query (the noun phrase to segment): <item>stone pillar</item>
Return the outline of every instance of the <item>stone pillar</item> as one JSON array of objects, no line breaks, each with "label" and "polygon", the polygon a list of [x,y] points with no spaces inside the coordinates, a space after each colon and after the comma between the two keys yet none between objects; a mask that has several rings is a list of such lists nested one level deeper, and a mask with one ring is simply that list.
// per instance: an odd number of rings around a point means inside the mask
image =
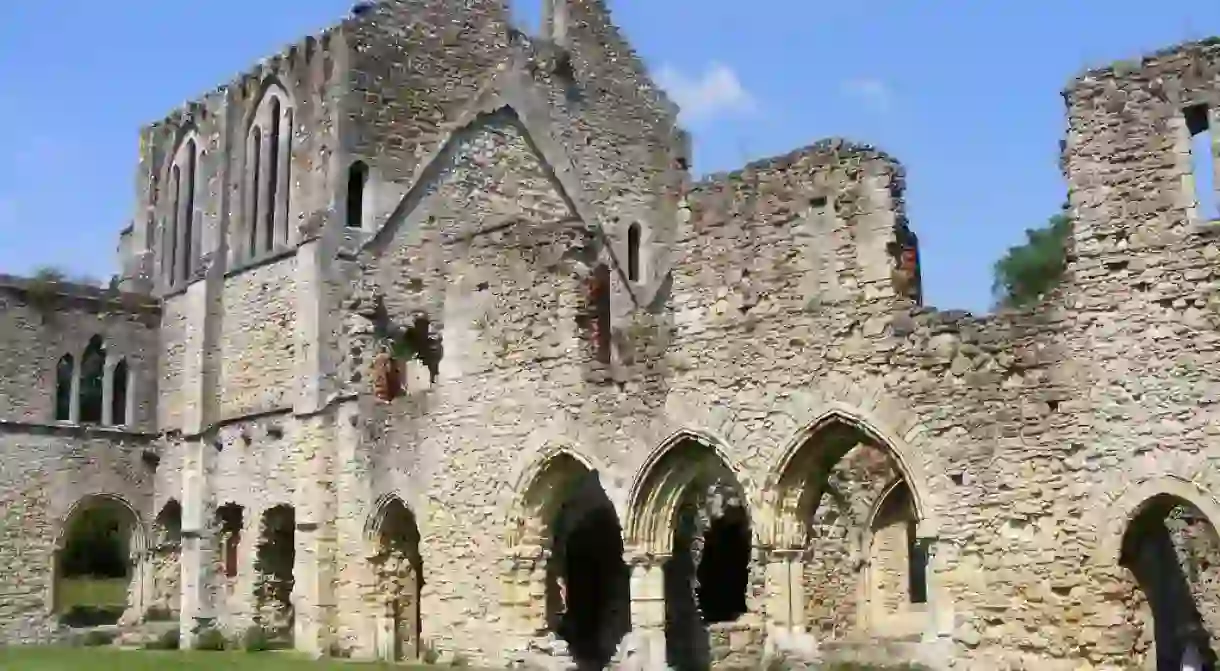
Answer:
[{"label": "stone pillar", "polygon": [[103,367],[103,384],[101,418],[101,424],[104,426],[113,426],[113,415],[112,411],[113,399],[114,372],[118,359],[108,356]]},{"label": "stone pillar", "polygon": [[200,440],[186,440],[183,445],[183,517],[182,532],[180,641],[183,648],[192,648],[200,630],[214,625],[216,619],[214,593],[216,557],[215,532],[212,522],[215,514],[210,488],[209,474],[214,448]]},{"label": "stone pillar", "polygon": [[76,352],[73,356],[74,362],[70,387],[71,393],[69,408],[69,421],[74,424],[79,424],[80,420],[80,399],[81,371],[83,364],[82,352]]},{"label": "stone pillar", "polygon": [[771,626],[787,631],[804,630],[805,626],[804,591],[801,551],[797,549],[778,549],[764,554],[761,560],[764,566],[765,582],[765,601],[764,610],[767,623]]},{"label": "stone pillar", "polygon": [[333,639],[332,631],[335,602],[334,584],[336,579],[335,555],[336,535],[334,527],[333,456],[330,447],[333,441],[333,426],[322,415],[301,419],[300,432],[295,438],[300,455],[297,486],[294,503],[296,513],[295,546],[293,574],[294,648],[316,656],[326,653]]},{"label": "stone pillar", "polygon": [[665,591],[663,567],[669,555],[648,555],[632,551],[626,558],[630,568],[631,614],[632,630],[630,634],[630,654],[638,656],[640,668],[648,669],[663,668],[666,656],[665,621]]},{"label": "stone pillar", "polygon": [[524,545],[511,550],[505,555],[501,605],[507,621],[506,634],[515,643],[519,643],[522,648],[527,646],[529,640],[544,635],[548,627],[546,620],[547,613],[546,570],[547,552],[539,546]]}]

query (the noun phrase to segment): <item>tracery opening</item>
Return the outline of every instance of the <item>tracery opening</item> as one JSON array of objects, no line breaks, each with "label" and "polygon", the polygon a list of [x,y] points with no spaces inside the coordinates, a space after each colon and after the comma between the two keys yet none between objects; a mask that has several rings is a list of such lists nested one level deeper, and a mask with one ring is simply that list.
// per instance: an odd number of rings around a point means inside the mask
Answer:
[{"label": "tracery opening", "polygon": [[264,511],[255,567],[257,578],[255,589],[255,621],[278,642],[291,645],[293,632],[294,614],[291,598],[294,586],[295,540],[295,511],[291,505],[279,505]]},{"label": "tracery opening", "polygon": [[421,612],[422,590],[424,582],[419,530],[414,515],[400,499],[392,497],[379,510],[379,521],[375,524],[377,552],[372,561],[376,577],[374,588],[374,600],[380,607],[380,620],[378,648],[382,659],[390,661],[417,659],[421,655],[422,623]]},{"label": "tracery opening", "polygon": [[628,229],[627,243],[628,253],[627,263],[629,280],[633,282],[638,282],[640,277],[640,257],[641,235],[641,226],[637,223],[632,223]]},{"label": "tracery opening", "polygon": [[132,509],[120,499],[99,496],[87,498],[78,503],[65,523],[55,557],[54,609],[63,624],[78,627],[116,624],[132,602],[130,586],[134,575],[134,559],[139,551],[139,521]]},{"label": "tracery opening", "polygon": [[239,573],[239,555],[244,523],[244,508],[236,503],[229,502],[218,507],[216,513],[217,526],[219,530],[221,571],[225,578],[231,580],[236,578]]},{"label": "tracery opening", "polygon": [[111,405],[111,424],[121,426],[127,423],[127,415],[129,371],[126,359],[122,359],[117,362],[112,372]]},{"label": "tracery opening", "polygon": [[72,389],[75,372],[75,363],[72,354],[65,354],[59,359],[56,369],[55,404],[55,421],[71,421],[72,403]]},{"label": "tracery opening", "polygon": [[144,617],[152,621],[168,621],[176,619],[180,610],[181,589],[180,589],[182,537],[182,508],[176,499],[170,499],[162,508],[154,523],[154,543],[152,548],[153,588],[152,598]]},{"label": "tracery opening", "polygon": [[790,594],[803,594],[803,601],[789,600],[788,622],[800,623],[834,640],[861,629],[874,636],[901,637],[917,634],[925,628],[927,612],[922,604],[928,600],[926,544],[919,536],[919,512],[916,492],[897,453],[875,434],[853,420],[833,414],[810,429],[783,466],[779,476],[778,547],[798,552],[801,560],[794,577],[803,587],[786,586]]},{"label": "tracery opening", "polygon": [[747,613],[753,537],[745,492],[735,475],[710,445],[692,436],[683,436],[650,468],[635,493],[632,530],[634,540],[652,552],[669,556],[662,566],[667,664],[680,671],[710,668],[714,661],[711,645],[712,629],[731,630],[739,626],[738,620]]},{"label": "tracery opening", "polygon": [[[525,548],[542,548],[541,556],[520,556],[519,560],[527,585],[532,584],[529,576],[539,564],[544,568],[543,588],[546,598],[537,620],[540,633],[546,632],[566,642],[570,655],[580,669],[602,669],[610,662],[622,638],[630,629],[630,574],[623,558],[623,539],[617,513],[602,486],[598,474],[569,454],[561,453],[549,459],[533,480],[524,497],[521,525],[509,539]],[[533,588],[527,586],[521,606],[528,610],[536,607],[527,601]]]},{"label": "tracery opening", "polygon": [[359,229],[363,227],[365,191],[369,173],[367,165],[361,161],[355,161],[349,168],[347,187],[346,216],[346,227]]},{"label": "tracery opening", "polygon": [[100,424],[103,418],[106,353],[102,338],[96,334],[90,339],[82,356],[79,386],[79,400],[78,404],[79,422],[85,424]]},{"label": "tracery opening", "polygon": [[1192,668],[1214,670],[1217,663],[1213,650],[1214,637],[1220,625],[1220,561],[1220,540],[1212,523],[1191,503],[1163,493],[1146,501],[1130,522],[1124,535],[1119,562],[1130,574],[1134,583],[1128,602],[1130,615],[1143,626],[1132,651],[1134,661],[1145,665],[1154,660],[1157,671],[1177,671],[1188,667],[1187,662],[1198,664]]}]

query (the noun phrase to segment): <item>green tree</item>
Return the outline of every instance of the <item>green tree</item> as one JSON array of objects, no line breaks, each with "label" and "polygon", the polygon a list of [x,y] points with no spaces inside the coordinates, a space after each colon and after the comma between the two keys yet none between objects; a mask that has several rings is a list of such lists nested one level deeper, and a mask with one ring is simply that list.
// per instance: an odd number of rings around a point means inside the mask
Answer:
[{"label": "green tree", "polygon": [[1027,239],[1024,244],[1011,247],[1003,257],[994,264],[994,280],[992,290],[999,307],[1024,307],[1035,303],[1056,286],[1062,278],[1066,265],[1066,252],[1067,240],[1072,230],[1072,221],[1066,214],[1061,213],[1051,217],[1045,227],[1025,230]]}]

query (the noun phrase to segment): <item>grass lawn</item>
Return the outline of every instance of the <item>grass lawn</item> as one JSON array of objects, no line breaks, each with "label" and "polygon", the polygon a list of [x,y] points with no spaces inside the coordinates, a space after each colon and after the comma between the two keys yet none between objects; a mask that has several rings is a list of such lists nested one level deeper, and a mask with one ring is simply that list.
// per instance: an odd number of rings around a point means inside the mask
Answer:
[{"label": "grass lawn", "polygon": [[74,606],[101,606],[124,607],[126,603],[129,579],[125,578],[113,579],[70,578],[58,580],[57,588],[57,598],[60,608],[65,611]]},{"label": "grass lawn", "polygon": [[110,648],[88,647],[73,648],[65,647],[0,647],[0,668],[4,671],[219,671],[334,671],[342,669],[349,671],[374,671],[382,669],[411,669],[407,666],[333,661],[312,662],[292,653],[270,652],[257,653],[235,652],[187,652],[127,651]]}]

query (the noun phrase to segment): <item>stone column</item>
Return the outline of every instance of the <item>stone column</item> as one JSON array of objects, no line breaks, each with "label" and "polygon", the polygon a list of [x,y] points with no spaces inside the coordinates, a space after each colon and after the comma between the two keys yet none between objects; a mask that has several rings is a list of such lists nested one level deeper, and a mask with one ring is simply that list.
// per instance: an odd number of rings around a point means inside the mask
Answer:
[{"label": "stone column", "polygon": [[515,547],[507,553],[503,563],[504,569],[501,604],[507,621],[506,634],[514,642],[525,648],[530,640],[544,634],[547,629],[546,614],[547,603],[546,584],[546,551],[539,546],[526,546]]},{"label": "stone column", "polygon": [[114,371],[119,359],[108,356],[103,367],[103,383],[101,417],[101,424],[104,426],[113,426],[113,415],[112,411],[113,399]]},{"label": "stone column", "polygon": [[336,532],[334,526],[333,458],[330,449],[333,427],[321,415],[302,421],[301,434],[297,438],[301,459],[295,505],[297,517],[293,574],[294,648],[313,655],[321,655],[327,652],[333,639],[331,634],[335,607],[336,551]]},{"label": "stone column", "polygon": [[79,424],[80,420],[80,399],[81,371],[83,364],[82,352],[77,352],[73,354],[73,367],[70,388],[69,421],[74,424]]},{"label": "stone column", "polygon": [[666,655],[665,622],[665,589],[663,567],[670,557],[666,555],[653,555],[636,552],[628,552],[626,558],[630,568],[631,614],[632,630],[630,634],[629,653],[639,658],[638,667],[645,669],[664,668]]},{"label": "stone column", "polygon": [[214,520],[215,512],[210,489],[209,474],[214,448],[199,439],[183,441],[183,520],[182,531],[180,641],[183,648],[193,647],[198,632],[215,624],[216,615],[214,594],[216,557]]},{"label": "stone column", "polygon": [[214,625],[217,615],[215,594],[217,583],[215,576],[217,560],[215,513],[211,479],[217,452],[212,440],[206,435],[215,386],[209,350],[216,343],[216,319],[210,307],[221,288],[223,269],[207,254],[201,262],[205,280],[190,285],[185,293],[187,329],[184,346],[181,431],[182,469],[182,528],[180,637],[184,649],[192,646],[199,630]]}]

